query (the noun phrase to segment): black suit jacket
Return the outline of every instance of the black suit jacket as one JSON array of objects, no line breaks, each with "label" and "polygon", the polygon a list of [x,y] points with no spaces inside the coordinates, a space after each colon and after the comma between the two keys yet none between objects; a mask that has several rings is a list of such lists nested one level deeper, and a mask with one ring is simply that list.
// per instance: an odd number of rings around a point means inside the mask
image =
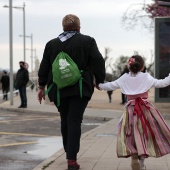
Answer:
[{"label": "black suit jacket", "polygon": [[[77,65],[79,69],[79,70],[83,70],[83,96],[89,97],[89,99],[90,99],[94,91],[94,82],[96,82],[96,84],[103,83],[105,78],[105,63],[103,58],[101,54],[98,49],[97,45],[95,41],[92,37],[81,34],[77,34],[75,35],[69,39],[63,42],[61,42],[59,38],[52,39],[52,40],[47,43],[44,51],[43,58],[41,62],[38,74],[39,80],[39,85],[42,86],[47,86],[51,85],[53,81],[52,72],[52,64],[59,52],[63,51],[67,53],[73,60]],[[79,86],[78,82],[77,84],[67,87],[66,87],[60,90],[60,97],[62,98],[70,96],[80,95]],[[56,98],[57,93],[56,86],[53,86],[48,95],[50,100],[56,102]]]}]

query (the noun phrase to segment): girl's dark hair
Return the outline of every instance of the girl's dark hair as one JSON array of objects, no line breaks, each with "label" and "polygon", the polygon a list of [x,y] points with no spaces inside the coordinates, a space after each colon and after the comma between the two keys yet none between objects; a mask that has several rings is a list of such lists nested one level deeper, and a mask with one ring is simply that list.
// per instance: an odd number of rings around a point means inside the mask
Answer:
[{"label": "girl's dark hair", "polygon": [[141,72],[141,70],[144,65],[144,59],[139,55],[136,55],[132,56],[129,60],[129,69],[132,73],[137,74],[140,70]]}]

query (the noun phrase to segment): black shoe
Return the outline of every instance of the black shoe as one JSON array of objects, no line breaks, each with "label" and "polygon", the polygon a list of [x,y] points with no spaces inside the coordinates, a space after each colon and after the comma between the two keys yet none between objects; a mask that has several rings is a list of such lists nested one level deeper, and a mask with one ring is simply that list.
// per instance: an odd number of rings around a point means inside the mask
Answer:
[{"label": "black shoe", "polygon": [[17,108],[27,108],[27,106],[22,106],[22,105]]}]

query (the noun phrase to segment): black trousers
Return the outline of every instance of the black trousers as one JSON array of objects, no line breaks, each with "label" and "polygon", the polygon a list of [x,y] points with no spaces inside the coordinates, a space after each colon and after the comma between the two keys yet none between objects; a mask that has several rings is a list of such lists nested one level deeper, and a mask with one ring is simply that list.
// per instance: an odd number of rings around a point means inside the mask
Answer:
[{"label": "black trousers", "polygon": [[20,95],[21,102],[21,106],[27,106],[27,100],[26,89],[26,85],[22,85],[24,86],[20,86],[18,87]]},{"label": "black trousers", "polygon": [[65,150],[66,154],[66,158],[69,159],[73,160],[77,160],[77,153],[79,152],[80,146],[81,129],[81,125],[83,118],[83,114],[88,103],[89,99],[90,98],[83,97],[81,100],[80,96],[70,96],[72,97],[68,97],[61,99],[60,100],[60,105],[58,108],[59,113],[60,111],[61,123],[61,130],[63,141],[63,146]]},{"label": "black trousers", "polygon": [[125,94],[121,93],[122,99],[122,104],[125,104],[127,101]]},{"label": "black trousers", "polygon": [[3,95],[3,100],[8,100],[8,96],[9,88],[8,87],[6,88],[2,87]]},{"label": "black trousers", "polygon": [[112,95],[113,91],[107,91],[107,92],[109,99],[110,104],[112,100]]}]

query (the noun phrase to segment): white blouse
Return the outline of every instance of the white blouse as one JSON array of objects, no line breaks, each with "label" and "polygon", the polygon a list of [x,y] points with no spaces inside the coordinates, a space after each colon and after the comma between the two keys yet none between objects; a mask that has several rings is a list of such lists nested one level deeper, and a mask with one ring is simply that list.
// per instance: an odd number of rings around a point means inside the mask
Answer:
[{"label": "white blouse", "polygon": [[116,80],[111,82],[104,83],[100,83],[99,85],[99,89],[108,91],[111,90],[115,90],[120,88],[122,92],[123,93],[127,95],[132,95],[141,94],[148,91],[151,87],[160,88],[166,87],[166,86],[170,85],[170,75],[163,79],[158,80],[153,77],[148,73],[138,72],[135,76],[130,72],[128,73],[126,73]]}]

